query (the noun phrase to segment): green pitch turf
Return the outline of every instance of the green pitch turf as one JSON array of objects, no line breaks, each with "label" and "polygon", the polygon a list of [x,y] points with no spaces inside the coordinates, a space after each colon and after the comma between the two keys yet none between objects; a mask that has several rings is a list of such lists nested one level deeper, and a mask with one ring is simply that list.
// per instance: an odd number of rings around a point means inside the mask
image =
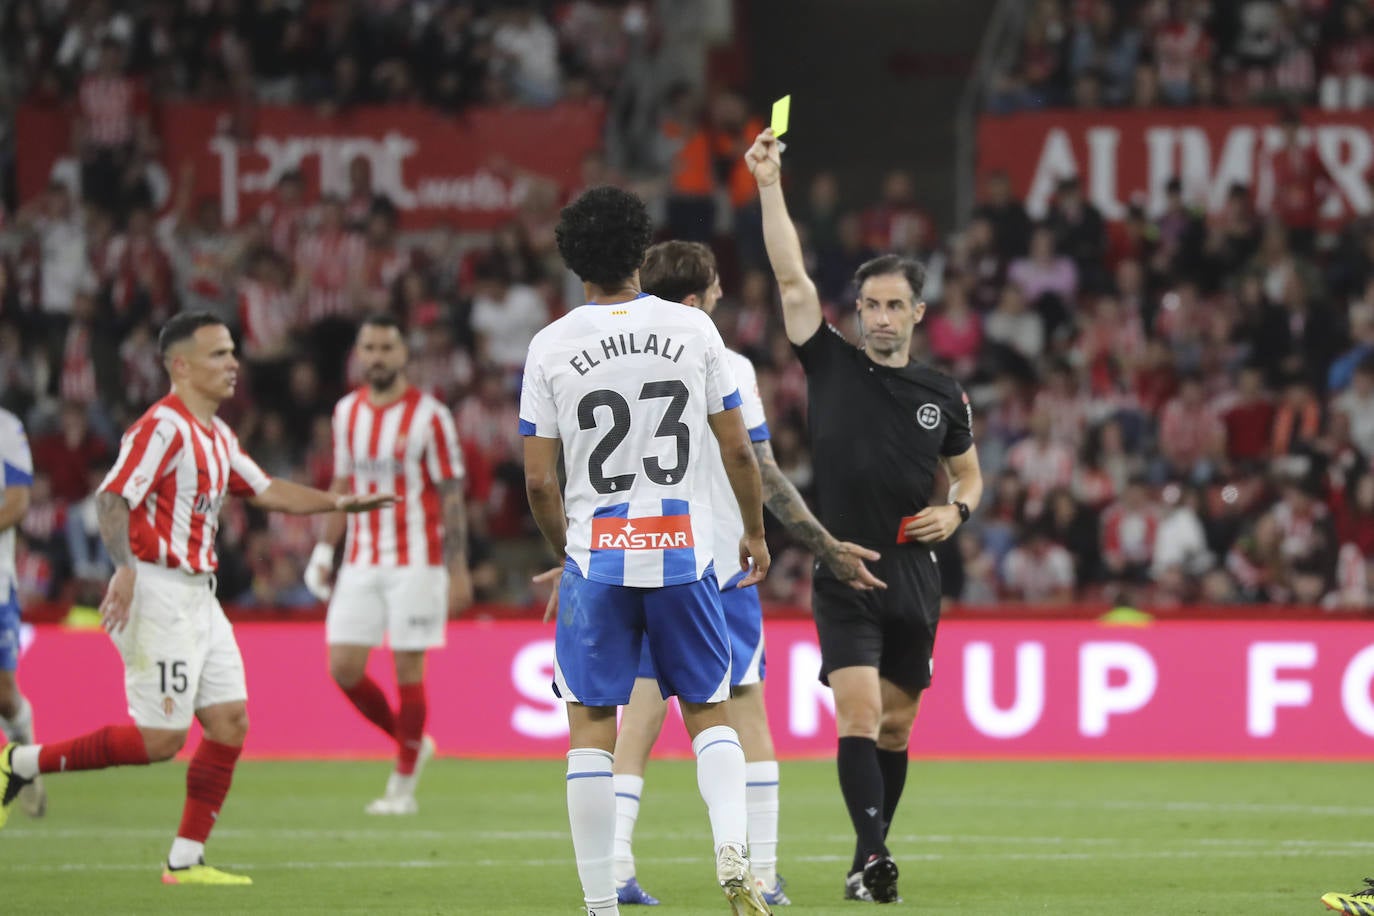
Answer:
[{"label": "green pitch turf", "polygon": [[[50,778],[50,814],[36,823],[15,809],[0,839],[0,904],[7,913],[465,913],[579,914],[580,893],[567,831],[562,763],[436,760],[426,772],[418,817],[368,818],[361,809],[385,783],[384,762],[248,763],[242,766],[210,848],[210,863],[252,874],[253,888],[162,887],[159,865],[179,818],[184,767],[179,764]],[[1374,807],[1368,803],[1371,767],[1359,765],[915,762],[891,842],[906,902],[891,912],[1018,914],[1320,914],[1322,891],[1354,889],[1374,868]],[[691,762],[653,762],[636,837],[640,882],[664,901],[658,916],[729,913],[714,883],[707,824]],[[841,902],[842,881],[851,854],[847,822],[829,761],[783,763],[781,865],[796,914],[854,914],[873,905]]]}]

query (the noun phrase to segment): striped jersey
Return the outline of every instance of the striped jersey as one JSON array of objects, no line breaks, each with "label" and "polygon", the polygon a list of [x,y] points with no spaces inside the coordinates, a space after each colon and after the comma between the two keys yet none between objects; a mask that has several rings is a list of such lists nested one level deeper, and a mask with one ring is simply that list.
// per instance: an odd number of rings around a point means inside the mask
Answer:
[{"label": "striped jersey", "polygon": [[[715,522],[713,544],[716,577],[721,588],[734,584],[743,575],[738,562],[739,543],[744,534],[744,523],[718,448],[709,448],[707,458],[711,483]],[[762,401],[759,395],[754,367],[746,357],[727,349],[726,356],[738,386],[744,423],[753,442],[765,441],[770,438]]]},{"label": "striped jersey", "polygon": [[[0,495],[9,487],[28,487],[32,485],[33,471],[31,454],[22,422],[12,413],[0,408]],[[16,555],[16,531],[20,524],[16,520],[16,524],[0,532],[0,605],[6,604],[17,585]]]},{"label": "striped jersey", "polygon": [[715,530],[710,455],[719,451],[706,417],[740,406],[741,400],[720,334],[704,312],[644,294],[628,303],[580,306],[543,329],[531,340],[522,385],[519,426],[522,435],[561,439],[566,469],[567,569],[588,579],[611,585],[657,587],[698,581],[712,570]]},{"label": "striped jersey", "polygon": [[272,480],[241,448],[238,438],[229,425],[216,416],[208,427],[195,417],[174,392],[157,401],[124,434],[117,460],[100,486],[100,491],[121,495],[130,507],[129,537],[132,554],[139,560],[192,573],[215,572],[218,562],[214,544],[225,493],[246,497],[262,494]]},{"label": "striped jersey", "polygon": [[348,480],[353,494],[393,493],[397,499],[393,506],[368,513],[349,515],[343,562],[353,565],[393,567],[436,565],[443,563],[443,527],[439,482],[463,478],[465,471],[452,414],[441,402],[411,385],[400,398],[380,407],[372,403],[365,386],[346,394],[336,405],[333,416],[334,478]]}]

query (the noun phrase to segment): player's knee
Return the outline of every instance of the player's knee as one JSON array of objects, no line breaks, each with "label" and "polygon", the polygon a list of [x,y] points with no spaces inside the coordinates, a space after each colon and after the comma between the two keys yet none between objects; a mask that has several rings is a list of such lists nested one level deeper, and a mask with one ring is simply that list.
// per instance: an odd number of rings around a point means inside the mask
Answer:
[{"label": "player's knee", "polygon": [[347,659],[330,659],[330,675],[337,685],[344,690],[350,689],[359,683],[363,676],[366,666]]},{"label": "player's knee", "polygon": [[235,746],[241,746],[245,741],[249,725],[248,715],[245,707],[225,713],[215,724],[212,738],[219,743]]},{"label": "player's knee", "polygon": [[150,762],[159,762],[169,760],[177,755],[185,743],[188,735],[188,731],[173,731],[162,729],[142,729],[146,752]]}]

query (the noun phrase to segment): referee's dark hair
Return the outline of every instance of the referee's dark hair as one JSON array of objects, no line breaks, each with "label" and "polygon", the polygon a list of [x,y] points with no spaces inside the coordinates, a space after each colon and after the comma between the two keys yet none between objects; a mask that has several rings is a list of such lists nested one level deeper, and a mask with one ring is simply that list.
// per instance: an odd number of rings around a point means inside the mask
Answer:
[{"label": "referee's dark hair", "polygon": [[874,258],[861,265],[855,273],[853,282],[856,292],[861,289],[865,281],[874,276],[901,275],[906,278],[912,290],[914,302],[921,301],[926,269],[916,259],[893,254],[889,254]]},{"label": "referee's dark hair", "polygon": [[678,241],[666,241],[653,245],[648,251],[640,271],[641,289],[645,292],[669,301],[682,302],[692,294],[703,296],[717,278],[717,267],[714,255],[710,248],[700,242]]},{"label": "referee's dark hair", "polygon": [[224,319],[208,311],[179,312],[164,323],[159,333],[158,342],[160,353],[165,359],[170,349],[177,344],[192,337],[201,327],[225,325]]},{"label": "referee's dark hair", "polygon": [[644,204],[635,194],[610,186],[602,186],[587,190],[562,210],[555,234],[558,250],[568,268],[584,281],[605,289],[612,289],[632,277],[642,264],[651,239],[651,220]]}]

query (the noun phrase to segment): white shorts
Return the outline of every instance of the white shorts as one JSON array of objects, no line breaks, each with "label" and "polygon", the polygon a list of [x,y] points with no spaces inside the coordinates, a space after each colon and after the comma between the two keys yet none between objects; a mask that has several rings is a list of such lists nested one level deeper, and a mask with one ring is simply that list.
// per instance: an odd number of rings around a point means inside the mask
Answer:
[{"label": "white shorts", "polygon": [[419,651],[445,646],[449,580],[448,570],[441,566],[380,567],[345,564],[339,572],[326,620],[326,642],[331,645],[382,646],[384,635],[393,651]]},{"label": "white shorts", "polygon": [[213,579],[209,574],[190,575],[178,570],[139,562],[128,625],[112,637],[124,663],[126,695],[130,717],[141,727],[180,730],[190,728],[196,710],[219,704],[246,701],[247,693],[243,662],[231,626],[213,591]]}]

